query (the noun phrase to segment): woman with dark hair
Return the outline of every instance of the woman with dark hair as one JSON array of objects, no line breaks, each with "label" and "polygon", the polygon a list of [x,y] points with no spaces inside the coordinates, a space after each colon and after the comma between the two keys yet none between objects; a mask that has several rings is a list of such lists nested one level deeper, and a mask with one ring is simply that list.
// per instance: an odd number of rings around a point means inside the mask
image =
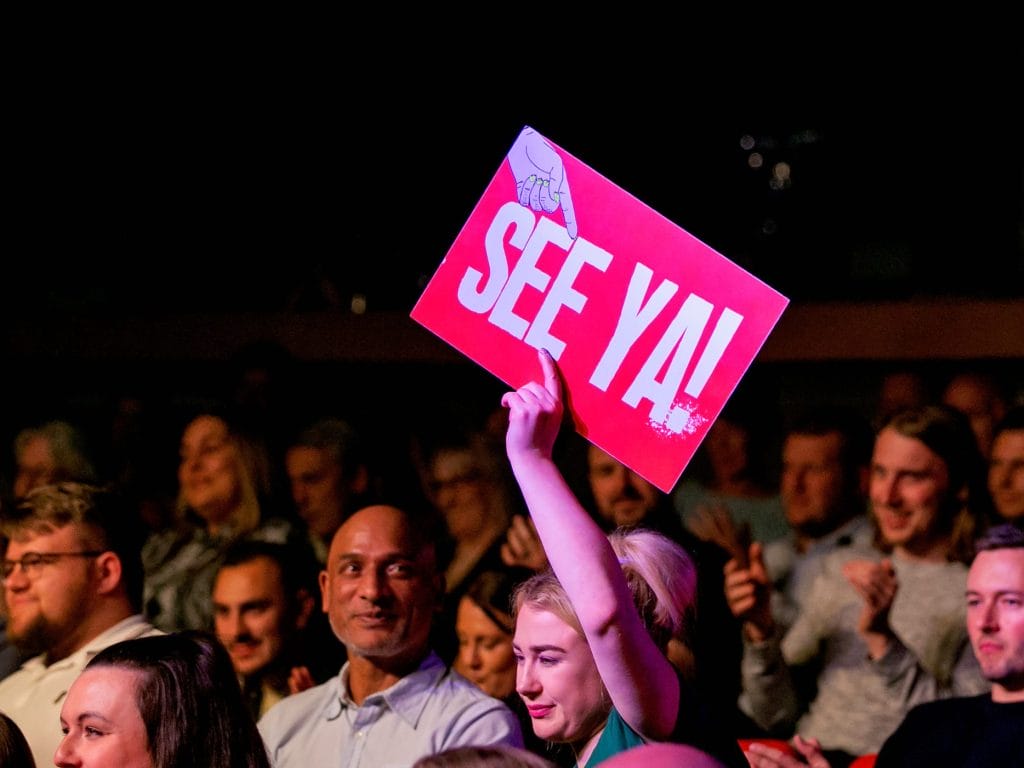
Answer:
[{"label": "woman with dark hair", "polygon": [[228,654],[211,634],[189,631],[181,633],[135,639],[114,644],[96,655],[69,689],[60,713],[63,739],[54,756],[56,766],[82,766],[86,768],[191,768],[202,765],[212,768],[271,768],[255,722],[246,707]]},{"label": "woman with dark hair", "polygon": [[35,768],[34,758],[24,735],[16,723],[4,713],[0,711],[0,767]]}]

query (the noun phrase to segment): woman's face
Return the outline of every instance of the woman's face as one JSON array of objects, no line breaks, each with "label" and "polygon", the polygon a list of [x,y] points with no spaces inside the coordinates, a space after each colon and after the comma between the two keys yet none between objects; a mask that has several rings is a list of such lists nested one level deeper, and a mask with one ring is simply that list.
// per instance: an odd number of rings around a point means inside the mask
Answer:
[{"label": "woman's face", "polygon": [[554,613],[524,604],[518,614],[513,643],[517,666],[516,689],[526,706],[536,735],[548,741],[572,743],[578,754],[588,742],[601,732],[610,711],[610,704],[590,649],[584,638]]},{"label": "woman's face", "polygon": [[462,597],[459,603],[456,620],[456,629],[459,645],[458,656],[454,665],[455,669],[470,680],[488,695],[498,698],[505,698],[516,690],[516,662],[512,647],[512,638],[497,624],[469,597]]},{"label": "woman's face", "polygon": [[241,494],[237,452],[225,422],[215,416],[203,415],[194,420],[185,428],[180,445],[179,485],[187,505],[209,523],[220,524],[227,522],[232,512],[240,502]]},{"label": "woman's face", "polygon": [[73,766],[80,768],[154,768],[148,747],[146,729],[136,703],[137,688],[141,682],[141,674],[135,671],[114,667],[99,667],[83,671],[70,688],[61,709],[60,724],[64,736],[54,755],[54,762],[58,767]]}]

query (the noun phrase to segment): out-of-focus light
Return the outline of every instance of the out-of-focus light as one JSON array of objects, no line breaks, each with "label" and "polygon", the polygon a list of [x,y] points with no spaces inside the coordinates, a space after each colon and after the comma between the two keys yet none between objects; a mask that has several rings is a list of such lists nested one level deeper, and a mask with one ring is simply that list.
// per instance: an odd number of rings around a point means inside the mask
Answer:
[{"label": "out-of-focus light", "polygon": [[740,139],[740,147],[745,151],[749,151],[754,148],[756,144],[756,140],[752,135],[748,134],[744,134]]},{"label": "out-of-focus light", "polygon": [[788,163],[780,161],[773,166],[772,171],[772,176],[769,182],[769,186],[774,190],[782,190],[790,187],[792,183],[791,167]]},{"label": "out-of-focus light", "polygon": [[762,167],[764,163],[764,159],[760,152],[751,152],[748,157],[748,166],[755,169]]},{"label": "out-of-focus light", "polygon": [[774,235],[777,231],[777,223],[773,217],[766,217],[762,222],[761,230],[764,235]]},{"label": "out-of-focus light", "polygon": [[354,294],[351,299],[350,308],[353,314],[361,315],[365,313],[367,309],[367,300],[365,295],[361,294]]}]

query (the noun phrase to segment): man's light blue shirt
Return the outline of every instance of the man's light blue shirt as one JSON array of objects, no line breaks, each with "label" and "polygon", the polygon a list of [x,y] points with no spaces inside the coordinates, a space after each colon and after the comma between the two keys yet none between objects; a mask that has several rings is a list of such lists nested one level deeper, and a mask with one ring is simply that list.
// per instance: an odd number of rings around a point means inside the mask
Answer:
[{"label": "man's light blue shirt", "polygon": [[310,768],[331,765],[353,768],[409,767],[420,757],[460,746],[504,744],[522,747],[522,735],[516,715],[501,702],[489,696],[459,674],[447,668],[438,656],[431,652],[417,669],[386,690],[368,696],[360,706],[351,701],[348,689],[348,662],[342,667],[340,674],[326,683],[280,701],[259,720],[259,728],[275,768]]}]

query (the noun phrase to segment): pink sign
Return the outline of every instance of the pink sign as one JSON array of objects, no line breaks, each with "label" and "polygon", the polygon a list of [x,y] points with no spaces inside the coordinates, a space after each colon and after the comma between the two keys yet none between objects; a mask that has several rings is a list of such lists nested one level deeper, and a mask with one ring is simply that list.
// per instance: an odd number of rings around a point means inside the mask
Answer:
[{"label": "pink sign", "polygon": [[567,387],[567,402],[578,432],[668,493],[786,307],[789,300],[528,127],[522,131],[413,310],[411,317],[514,388],[541,376],[535,349],[546,348],[558,363]]}]

